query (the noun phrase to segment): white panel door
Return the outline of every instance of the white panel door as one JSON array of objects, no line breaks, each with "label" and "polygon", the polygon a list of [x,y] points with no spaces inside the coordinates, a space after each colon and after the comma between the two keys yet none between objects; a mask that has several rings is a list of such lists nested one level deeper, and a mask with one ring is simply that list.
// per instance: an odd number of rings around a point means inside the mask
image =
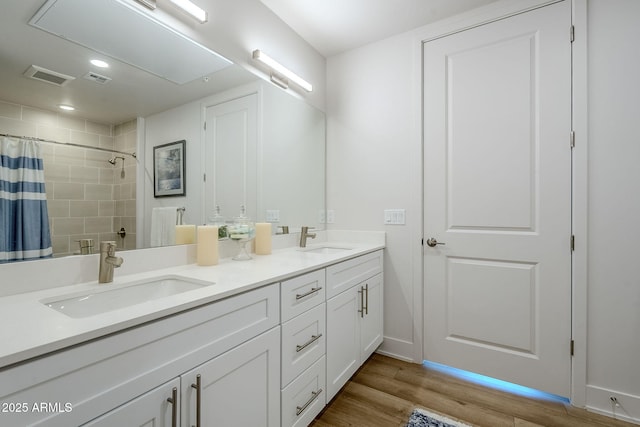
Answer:
[{"label": "white panel door", "polygon": [[[569,141],[571,126],[571,86],[570,1],[565,1],[427,42],[424,46],[424,171],[425,272],[424,351],[425,359],[464,369],[564,396],[570,396],[571,280],[571,152]],[[443,244],[427,246],[429,237]]]},{"label": "white panel door", "polygon": [[216,206],[220,206],[223,215],[229,220],[239,214],[241,205],[245,205],[249,218],[256,218],[257,190],[257,168],[256,164],[257,154],[257,94],[252,94],[243,97],[212,106],[206,107],[205,156],[205,204],[204,221],[212,216]]}]

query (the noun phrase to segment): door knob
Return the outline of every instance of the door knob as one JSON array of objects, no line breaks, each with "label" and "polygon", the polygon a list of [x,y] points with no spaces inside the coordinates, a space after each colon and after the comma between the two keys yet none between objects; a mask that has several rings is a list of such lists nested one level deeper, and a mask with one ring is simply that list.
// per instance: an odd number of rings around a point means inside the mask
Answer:
[{"label": "door knob", "polygon": [[427,242],[426,242],[429,247],[434,247],[437,245],[444,245],[446,244],[442,242],[438,242],[435,238],[432,237],[427,240]]}]

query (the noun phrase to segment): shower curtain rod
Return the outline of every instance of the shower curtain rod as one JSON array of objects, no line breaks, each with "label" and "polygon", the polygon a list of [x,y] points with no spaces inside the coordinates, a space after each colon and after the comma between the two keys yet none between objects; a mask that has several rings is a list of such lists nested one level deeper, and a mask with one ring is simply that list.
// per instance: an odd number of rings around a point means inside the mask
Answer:
[{"label": "shower curtain rod", "polygon": [[0,133],[0,136],[14,138],[23,139],[41,142],[48,143],[70,146],[90,149],[102,151],[127,155],[137,159],[136,153],[130,153],[117,150],[98,147],[94,147],[80,144],[72,143],[68,143],[45,139],[33,137],[13,135],[11,134],[4,134]]}]

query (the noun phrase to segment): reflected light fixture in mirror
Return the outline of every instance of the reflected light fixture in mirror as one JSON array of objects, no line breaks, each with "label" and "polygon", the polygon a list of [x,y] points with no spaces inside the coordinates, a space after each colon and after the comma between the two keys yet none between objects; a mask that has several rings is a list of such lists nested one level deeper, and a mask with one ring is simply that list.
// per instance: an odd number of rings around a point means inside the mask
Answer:
[{"label": "reflected light fixture in mirror", "polygon": [[207,12],[190,1],[188,0],[169,0],[174,4],[188,14],[193,17],[201,23],[207,22],[208,16]]},{"label": "reflected light fixture in mirror", "polygon": [[[280,75],[299,86],[310,93],[313,89],[312,85],[308,82],[279,63],[274,60],[259,49],[253,51],[252,57],[270,68],[274,72]],[[284,87],[285,82],[282,82],[282,79],[275,76],[282,84],[277,81],[273,81],[280,86]]]}]

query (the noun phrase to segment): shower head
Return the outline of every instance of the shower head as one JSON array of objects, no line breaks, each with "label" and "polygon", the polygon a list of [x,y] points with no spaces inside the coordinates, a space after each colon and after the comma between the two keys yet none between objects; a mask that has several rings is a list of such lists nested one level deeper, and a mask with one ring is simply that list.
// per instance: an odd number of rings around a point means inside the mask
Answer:
[{"label": "shower head", "polygon": [[120,176],[121,176],[121,179],[124,179],[125,175],[124,164],[125,158],[121,156],[115,156],[108,160],[108,161],[111,165],[115,165],[117,161],[117,159],[121,159],[122,161],[122,168]]},{"label": "shower head", "polygon": [[115,156],[108,160],[108,161],[110,164],[115,165],[117,161],[117,159],[121,159],[124,163],[125,158],[121,156]]}]

